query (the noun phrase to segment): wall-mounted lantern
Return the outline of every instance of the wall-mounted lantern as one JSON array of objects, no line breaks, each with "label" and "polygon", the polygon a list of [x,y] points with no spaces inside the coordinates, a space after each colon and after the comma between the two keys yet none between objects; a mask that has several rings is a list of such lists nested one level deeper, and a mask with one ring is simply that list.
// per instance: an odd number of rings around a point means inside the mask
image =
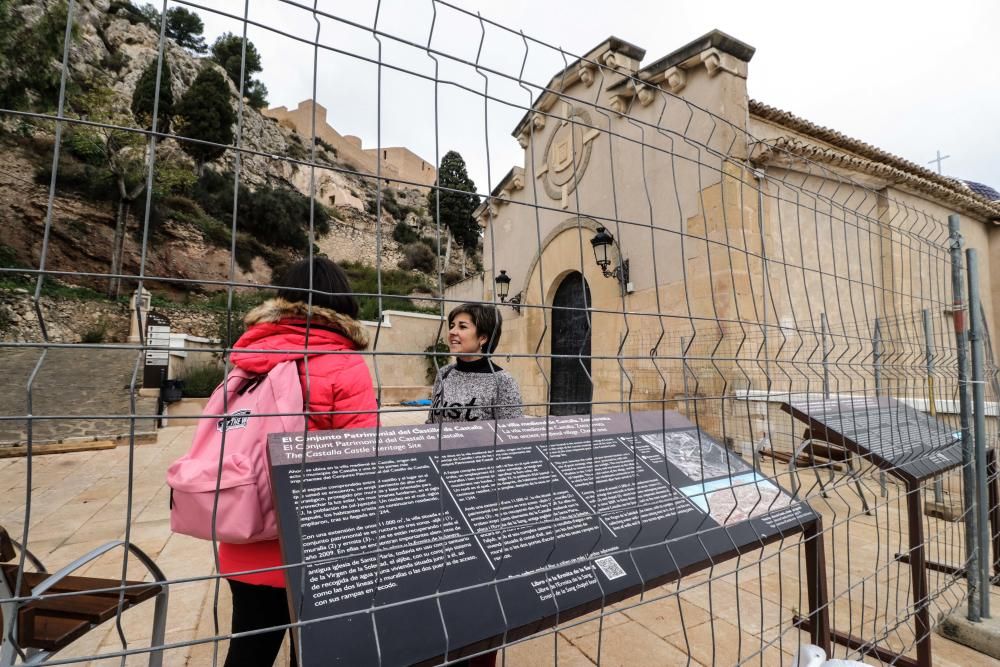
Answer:
[{"label": "wall-mounted lantern", "polygon": [[520,306],[522,299],[522,292],[519,292],[512,297],[508,298],[511,279],[507,274],[506,270],[501,270],[494,280],[496,287],[496,293],[501,303],[505,303],[511,307],[515,312],[520,313]]},{"label": "wall-mounted lantern", "polygon": [[[629,279],[629,260],[622,258],[621,249],[611,233],[602,226],[597,228],[597,233],[591,240],[596,263],[605,277],[613,277],[617,279],[621,287],[623,294],[631,292],[632,288]],[[614,268],[610,268],[614,264]]]},{"label": "wall-mounted lantern", "polygon": [[506,303],[507,297],[508,297],[511,279],[507,274],[506,270],[501,270],[494,280],[496,287],[497,296],[502,303]]}]

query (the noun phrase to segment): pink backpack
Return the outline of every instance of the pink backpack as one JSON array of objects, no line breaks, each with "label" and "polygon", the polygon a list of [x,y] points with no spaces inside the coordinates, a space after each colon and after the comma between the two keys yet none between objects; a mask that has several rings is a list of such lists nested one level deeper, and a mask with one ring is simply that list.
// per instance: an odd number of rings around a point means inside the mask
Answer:
[{"label": "pink backpack", "polygon": [[[200,419],[190,450],[170,466],[167,472],[167,482],[171,489],[171,531],[203,539],[238,544],[277,539],[277,529],[266,457],[267,435],[272,433],[304,430],[302,389],[295,360],[278,363],[267,375],[256,375],[235,367],[211,395],[203,414],[225,416]],[[213,536],[213,512],[215,508],[215,531]]]}]

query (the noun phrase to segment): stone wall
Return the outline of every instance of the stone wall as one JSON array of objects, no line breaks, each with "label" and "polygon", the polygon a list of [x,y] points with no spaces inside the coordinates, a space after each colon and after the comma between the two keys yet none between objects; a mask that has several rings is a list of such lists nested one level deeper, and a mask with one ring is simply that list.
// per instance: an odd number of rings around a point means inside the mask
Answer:
[{"label": "stone wall", "polygon": [[[433,376],[428,376],[429,369],[426,349],[434,344],[443,333],[442,320],[439,316],[399,311],[386,311],[381,328],[375,322],[364,322],[371,341],[370,352],[365,357],[374,386],[381,385],[383,404],[389,404],[409,399],[430,397]],[[451,362],[450,357],[439,357],[442,365]],[[378,374],[375,370],[376,356],[378,363]]]},{"label": "stone wall", "polygon": [[[95,336],[99,332],[103,332],[100,342],[123,343],[128,340],[130,313],[126,303],[98,300],[86,300],[43,296],[39,303],[50,343],[79,343],[89,334]],[[0,291],[0,340],[7,342],[42,342],[43,338],[34,306],[32,295],[26,290]],[[198,311],[179,305],[156,308],[170,319],[172,331],[210,338],[214,338],[218,329],[218,313]]]},{"label": "stone wall", "polygon": [[[445,306],[446,311],[459,304],[467,302],[482,301],[484,298],[484,273],[480,272],[447,287],[444,292]],[[513,297],[513,294],[508,295]]]},{"label": "stone wall", "polygon": [[[332,221],[330,232],[316,241],[320,251],[336,262],[352,261],[375,267],[378,258],[376,233],[377,229],[374,219],[347,208],[340,208],[344,220]],[[403,256],[398,243],[391,237],[396,223],[390,216],[383,216],[381,223],[382,245],[381,266],[386,269],[396,269]]]},{"label": "stone wall", "polygon": [[[330,232],[317,240],[320,252],[337,262],[358,262],[372,267],[376,267],[376,260],[380,257],[382,270],[399,269],[399,263],[403,258],[402,245],[392,237],[397,221],[384,212],[380,223],[382,248],[380,254],[377,250],[377,227],[373,216],[365,215],[348,207],[340,207],[342,220],[332,220]],[[474,270],[472,261],[465,256],[458,244],[453,242],[448,263],[444,266],[445,271],[461,272],[464,260],[467,272]],[[433,225],[427,225],[419,233],[432,238],[437,232]],[[444,253],[450,233],[445,228],[441,241],[442,253]],[[412,213],[406,222],[415,228],[416,222]],[[427,277],[430,284],[436,284],[438,276],[433,275]]]},{"label": "stone wall", "polygon": [[[311,100],[304,100],[292,111],[283,106],[263,111],[264,116],[274,119],[307,138],[312,136],[313,121],[315,116],[315,135],[334,148],[338,159],[358,171],[367,174],[375,174],[379,169],[379,149],[373,148],[363,149],[359,138],[351,136],[343,136],[327,123],[327,109]],[[436,180],[436,167],[404,147],[381,147],[381,177],[388,179],[394,179],[430,186]]]}]

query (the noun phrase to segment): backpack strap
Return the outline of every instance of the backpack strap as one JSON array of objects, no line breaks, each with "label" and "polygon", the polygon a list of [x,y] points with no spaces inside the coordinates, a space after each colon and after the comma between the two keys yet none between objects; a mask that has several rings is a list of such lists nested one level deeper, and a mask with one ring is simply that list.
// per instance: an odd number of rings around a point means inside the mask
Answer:
[{"label": "backpack strap", "polygon": [[265,373],[249,378],[236,390],[235,394],[241,396],[254,390],[263,382],[267,374]]}]

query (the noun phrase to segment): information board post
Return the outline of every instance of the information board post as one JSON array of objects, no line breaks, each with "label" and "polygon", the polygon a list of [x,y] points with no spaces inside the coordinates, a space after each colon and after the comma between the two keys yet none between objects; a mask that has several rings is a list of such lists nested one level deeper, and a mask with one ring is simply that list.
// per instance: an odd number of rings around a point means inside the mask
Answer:
[{"label": "information board post", "polygon": [[817,517],[816,521],[804,530],[803,535],[807,575],[808,600],[811,613],[809,617],[796,619],[796,624],[801,628],[810,632],[810,639],[813,644],[821,647],[827,655],[831,654],[831,633],[828,592],[826,573],[825,549],[823,537],[822,517]]}]

